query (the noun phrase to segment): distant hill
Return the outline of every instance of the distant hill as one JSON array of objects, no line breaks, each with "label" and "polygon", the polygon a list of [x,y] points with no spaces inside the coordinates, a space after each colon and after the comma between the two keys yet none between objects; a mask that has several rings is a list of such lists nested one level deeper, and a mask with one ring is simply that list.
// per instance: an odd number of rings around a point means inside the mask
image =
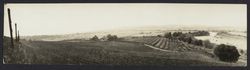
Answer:
[{"label": "distant hill", "polygon": [[96,35],[100,38],[108,34],[113,34],[118,36],[118,37],[135,36],[146,36],[162,34],[169,31],[189,31],[200,30],[217,31],[244,31],[243,29],[239,29],[235,27],[219,27],[201,26],[195,25],[197,26],[191,25],[180,26],[176,25],[168,25],[164,26],[147,26],[139,27],[123,28],[112,30],[107,30],[92,32],[80,33],[76,33],[60,35],[43,35],[25,36],[20,37],[27,40],[37,40],[54,41],[62,40],[77,39],[88,39]]}]

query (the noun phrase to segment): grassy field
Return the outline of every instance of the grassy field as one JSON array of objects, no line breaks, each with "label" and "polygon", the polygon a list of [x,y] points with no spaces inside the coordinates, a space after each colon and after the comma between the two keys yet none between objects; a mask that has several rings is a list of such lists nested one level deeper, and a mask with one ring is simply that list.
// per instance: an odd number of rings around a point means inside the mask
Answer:
[{"label": "grassy field", "polygon": [[230,63],[222,62],[216,59],[201,53],[193,52],[166,52],[153,49],[144,45],[145,44],[140,42],[122,41],[90,41],[86,40],[52,41],[28,41],[22,40],[20,45],[16,45],[15,52],[11,52],[11,50],[8,46],[8,42],[5,42],[4,51],[4,59],[6,64],[80,64],[85,65],[83,64],[104,65],[102,64],[109,65],[158,65],[162,66],[166,65],[170,65],[176,66],[174,65],[183,66],[238,66],[241,64],[234,63]]}]

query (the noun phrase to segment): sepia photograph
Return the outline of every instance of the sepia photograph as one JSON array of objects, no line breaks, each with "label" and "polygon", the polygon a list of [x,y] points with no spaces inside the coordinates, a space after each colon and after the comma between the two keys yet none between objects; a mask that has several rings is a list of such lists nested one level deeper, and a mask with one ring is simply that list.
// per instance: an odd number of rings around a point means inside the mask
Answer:
[{"label": "sepia photograph", "polygon": [[7,3],[4,4],[3,53],[3,64],[31,64],[60,65],[115,65],[164,66],[238,66],[247,67],[247,4],[217,4],[167,3],[46,3],[35,3],[29,4]]}]

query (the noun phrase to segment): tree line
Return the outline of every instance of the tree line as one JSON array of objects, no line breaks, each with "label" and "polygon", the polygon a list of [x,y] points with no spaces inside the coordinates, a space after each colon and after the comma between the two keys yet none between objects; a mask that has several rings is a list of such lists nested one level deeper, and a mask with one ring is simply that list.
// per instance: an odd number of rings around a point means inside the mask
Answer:
[{"label": "tree line", "polygon": [[[181,41],[185,42],[189,44],[191,44],[199,46],[206,46],[204,47],[212,49],[213,48],[215,44],[212,43],[208,40],[206,40],[202,41],[204,40],[199,40],[194,37],[197,36],[205,36],[209,35],[209,32],[205,31],[199,31],[195,32],[190,32],[186,33],[178,32],[172,32],[174,33],[170,32],[166,33],[163,35],[163,37],[167,38],[172,39],[177,39]],[[162,37],[162,36],[159,36],[158,34],[158,37]]]},{"label": "tree line", "polygon": [[96,35],[95,35],[91,38],[89,39],[95,41],[101,41],[99,40],[106,41],[115,41],[119,39],[117,35],[113,35],[109,34],[105,36],[104,36],[101,38],[100,38]]}]

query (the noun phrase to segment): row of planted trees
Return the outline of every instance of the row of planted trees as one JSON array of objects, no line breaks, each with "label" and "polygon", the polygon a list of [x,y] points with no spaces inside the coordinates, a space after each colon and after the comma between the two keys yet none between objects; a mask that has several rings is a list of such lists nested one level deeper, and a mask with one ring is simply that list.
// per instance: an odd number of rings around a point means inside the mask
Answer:
[{"label": "row of planted trees", "polygon": [[[171,39],[177,39],[184,42],[188,42],[187,43],[199,46],[206,46],[204,47],[212,49],[213,48],[215,44],[212,43],[208,40],[206,40],[202,41],[204,40],[199,40],[194,37],[195,36],[205,36],[209,35],[209,32],[203,31],[197,31],[199,32],[194,32],[190,33],[192,32],[184,33],[180,32],[176,32],[170,33],[172,32],[166,33],[165,33],[163,37]],[[160,37],[162,36],[157,35]]]},{"label": "row of planted trees", "polygon": [[158,37],[163,37],[171,39],[177,39],[184,42],[188,42],[187,43],[199,46],[203,46],[207,48],[212,49],[214,48],[214,54],[219,57],[219,58],[221,61],[232,62],[237,62],[239,58],[240,55],[236,47],[231,45],[227,45],[223,44],[217,45],[213,43],[212,43],[208,40],[199,40],[194,37],[195,36],[209,36],[209,32],[205,31],[196,31],[198,32],[194,32],[190,33],[192,32],[184,33],[180,32],[176,32],[170,33],[172,32],[166,33],[165,32],[164,36],[158,35]]},{"label": "row of planted trees", "polygon": [[[10,32],[11,46],[11,48],[14,48],[15,44],[14,45],[13,32],[12,26],[11,13],[9,7],[7,11],[8,11],[8,14],[9,26]],[[20,40],[20,38],[19,30],[17,28],[17,24],[15,22],[15,40],[18,44]]]}]

